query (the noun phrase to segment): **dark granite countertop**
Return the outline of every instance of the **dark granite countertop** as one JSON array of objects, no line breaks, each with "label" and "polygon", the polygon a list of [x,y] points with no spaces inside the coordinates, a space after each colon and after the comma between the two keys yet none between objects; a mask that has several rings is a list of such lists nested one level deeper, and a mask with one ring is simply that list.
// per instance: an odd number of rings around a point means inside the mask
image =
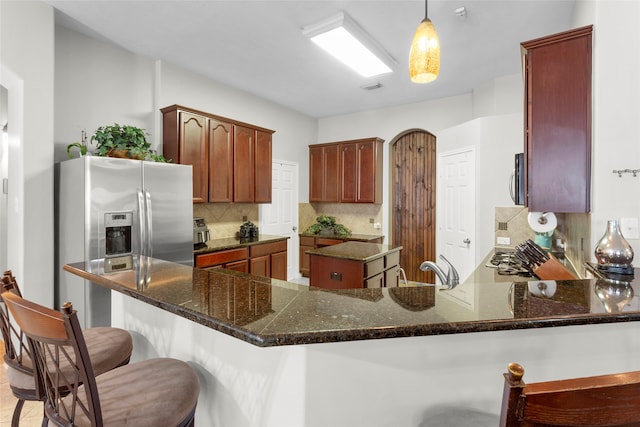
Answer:
[{"label": "dark granite countertop", "polygon": [[254,245],[280,241],[288,239],[286,236],[280,236],[264,235],[260,234],[257,239],[240,239],[235,237],[214,239],[207,241],[205,246],[194,249],[194,255],[204,254],[224,250],[246,247]]},{"label": "dark granite countertop", "polygon": [[400,246],[395,246],[355,241],[347,241],[347,242],[335,245],[323,247],[307,251],[308,254],[365,262],[381,257],[391,252],[399,251],[403,248]]},{"label": "dark granite countertop", "polygon": [[371,289],[327,290],[225,270],[210,271],[150,258],[135,258],[133,270],[104,274],[102,260],[65,265],[65,270],[122,293],[257,346],[272,346],[477,332],[633,321],[640,321],[639,279],[623,284],[598,280],[507,282],[500,283],[467,281],[451,291],[429,286]]},{"label": "dark granite countertop", "polygon": [[369,242],[378,239],[382,237],[384,240],[384,236],[380,235],[356,234],[352,234],[349,236],[325,235],[314,234],[304,233],[299,233],[299,236],[304,237],[324,238],[331,239],[349,241],[354,241]]}]

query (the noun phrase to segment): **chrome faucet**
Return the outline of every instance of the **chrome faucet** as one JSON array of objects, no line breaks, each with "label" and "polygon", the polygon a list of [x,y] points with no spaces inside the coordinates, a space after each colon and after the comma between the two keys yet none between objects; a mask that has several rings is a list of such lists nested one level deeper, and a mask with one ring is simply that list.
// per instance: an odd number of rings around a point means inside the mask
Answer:
[{"label": "chrome faucet", "polygon": [[447,263],[449,267],[446,277],[444,272],[435,262],[431,261],[424,261],[420,266],[420,270],[425,271],[431,270],[435,272],[442,284],[448,287],[448,289],[452,289],[459,284],[459,276],[453,265],[442,255],[439,255],[440,259]]}]

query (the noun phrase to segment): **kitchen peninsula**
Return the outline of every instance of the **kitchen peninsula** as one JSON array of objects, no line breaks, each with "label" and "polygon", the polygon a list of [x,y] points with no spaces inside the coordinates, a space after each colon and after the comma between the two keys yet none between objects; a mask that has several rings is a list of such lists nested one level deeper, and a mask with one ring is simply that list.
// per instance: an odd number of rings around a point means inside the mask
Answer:
[{"label": "kitchen peninsula", "polygon": [[630,283],[622,309],[609,301],[616,293],[615,286],[596,280],[587,280],[547,283],[549,293],[541,295],[537,281],[530,283],[483,283],[467,282],[448,292],[432,286],[329,291],[225,270],[204,270],[155,259],[138,258],[132,271],[104,274],[101,261],[66,265],[65,270],[112,289],[112,324],[134,331],[134,357],[170,356],[186,360],[198,371],[202,387],[196,415],[196,425],[306,426],[419,425],[440,407],[463,408],[498,414],[502,390],[502,374],[510,361],[524,364],[529,381],[640,369],[640,356],[638,282]]}]

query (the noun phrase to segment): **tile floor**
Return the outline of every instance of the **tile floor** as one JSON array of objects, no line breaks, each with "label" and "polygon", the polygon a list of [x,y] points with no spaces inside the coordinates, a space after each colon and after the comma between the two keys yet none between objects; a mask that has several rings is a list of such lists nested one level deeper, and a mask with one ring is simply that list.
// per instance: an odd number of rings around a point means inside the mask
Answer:
[{"label": "tile floor", "polygon": [[[0,427],[10,427],[14,408],[17,401],[11,392],[6,375],[6,366],[3,364],[0,368]],[[20,427],[34,427],[41,426],[42,420],[42,403],[38,402],[26,402],[21,413],[20,423]],[[4,343],[0,340],[0,359],[4,359]]]}]

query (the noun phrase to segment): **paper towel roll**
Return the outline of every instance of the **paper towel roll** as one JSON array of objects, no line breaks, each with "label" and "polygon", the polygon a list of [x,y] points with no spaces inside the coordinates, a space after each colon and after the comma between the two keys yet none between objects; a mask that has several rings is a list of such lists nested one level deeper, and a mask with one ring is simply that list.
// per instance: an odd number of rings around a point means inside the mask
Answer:
[{"label": "paper towel roll", "polygon": [[547,233],[553,231],[557,226],[557,219],[554,213],[550,212],[530,212],[528,215],[528,222],[530,227],[534,232],[539,233]]}]

